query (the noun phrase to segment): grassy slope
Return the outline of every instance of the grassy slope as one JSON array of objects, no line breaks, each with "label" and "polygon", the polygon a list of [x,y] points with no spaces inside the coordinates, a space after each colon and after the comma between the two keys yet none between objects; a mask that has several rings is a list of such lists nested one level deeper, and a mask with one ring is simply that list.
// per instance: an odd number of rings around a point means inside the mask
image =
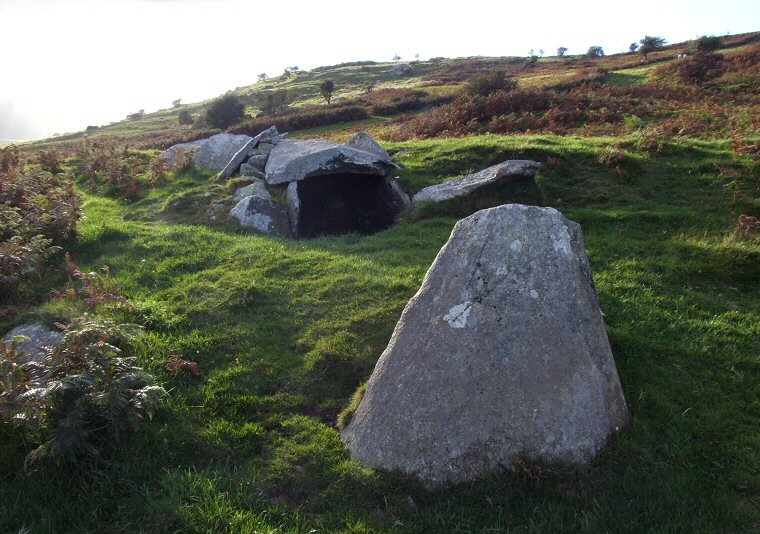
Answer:
[{"label": "grassy slope", "polygon": [[[549,57],[543,58],[532,68],[524,68],[525,58],[509,57],[484,57],[447,59],[440,61],[381,63],[369,65],[321,67],[287,78],[279,76],[247,86],[237,88],[233,91],[246,105],[249,113],[256,114],[256,94],[261,91],[276,90],[287,90],[298,96],[293,107],[324,104],[318,88],[321,81],[329,78],[335,82],[334,102],[361,96],[363,82],[370,80],[375,81],[378,89],[417,87],[433,95],[448,94],[458,89],[458,82],[440,80],[452,75],[461,80],[476,74],[492,70],[496,66],[502,68],[518,79],[522,87],[542,87],[564,82],[591,66],[610,70],[608,81],[617,85],[639,84],[645,82],[651,69],[669,61],[688,50],[688,42],[673,44],[650,54],[647,64],[642,65],[639,54],[615,54],[592,60],[579,56],[569,56],[565,58]],[[167,139],[192,134],[193,129],[177,125],[177,116],[180,110],[190,111],[194,115],[200,115],[210,104],[211,100],[146,114],[141,120],[125,120],[104,126],[89,137],[116,136],[128,141],[148,137]],[[725,48],[719,52],[729,54],[743,48],[746,40],[760,38],[760,33],[749,33],[724,38]],[[83,136],[81,132],[33,143],[29,146],[43,148]],[[409,72],[403,75],[393,74],[393,68],[399,65],[410,66]]]},{"label": "grassy slope", "polygon": [[[545,200],[582,224],[615,356],[631,414],[631,423],[589,468],[552,468],[541,488],[519,476],[496,474],[474,483],[431,493],[402,478],[368,470],[350,460],[333,425],[338,411],[373,368],[402,310],[456,221],[452,216],[408,222],[376,235],[285,242],[155,219],[168,196],[189,187],[214,189],[210,177],[198,173],[175,179],[140,202],[129,204],[89,195],[74,258],[87,270],[107,263],[151,327],[135,353],[172,391],[165,408],[143,434],[104,454],[94,467],[17,475],[24,448],[7,429],[0,431],[0,531],[17,531],[24,525],[34,532],[89,531],[192,531],[196,532],[347,531],[471,532],[490,529],[560,531],[750,531],[760,527],[760,266],[759,241],[738,243],[727,239],[739,214],[758,209],[758,180],[738,180],[729,191],[713,164],[731,164],[730,142],[683,142],[654,157],[632,156],[625,178],[597,162],[599,152],[619,140],[515,136],[483,136],[461,139],[402,143],[389,146],[406,167],[400,179],[409,191],[508,157],[562,158],[563,164],[540,175]],[[197,361],[207,376],[203,379],[168,377],[161,369],[172,352]],[[50,320],[72,313],[66,306],[50,305],[34,312]]]}]

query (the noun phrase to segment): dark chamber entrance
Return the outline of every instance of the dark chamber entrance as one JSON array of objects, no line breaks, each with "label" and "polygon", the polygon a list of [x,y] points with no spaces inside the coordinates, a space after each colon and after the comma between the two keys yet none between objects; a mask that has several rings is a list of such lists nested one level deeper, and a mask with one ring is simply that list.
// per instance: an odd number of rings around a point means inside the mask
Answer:
[{"label": "dark chamber entrance", "polygon": [[392,225],[398,210],[389,187],[384,177],[373,175],[341,174],[314,177],[298,182],[298,194],[300,203],[298,229],[298,235],[302,237],[317,237],[323,235],[339,235],[349,233],[371,234],[387,228]]}]

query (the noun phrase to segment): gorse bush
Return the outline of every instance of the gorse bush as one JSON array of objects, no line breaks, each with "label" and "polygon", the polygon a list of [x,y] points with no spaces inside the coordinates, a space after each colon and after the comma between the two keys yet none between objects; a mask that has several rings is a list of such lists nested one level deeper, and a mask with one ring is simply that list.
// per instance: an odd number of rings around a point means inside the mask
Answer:
[{"label": "gorse bush", "polygon": [[228,94],[215,99],[206,111],[205,117],[208,124],[215,128],[225,129],[242,120],[245,116],[244,112],[245,108],[244,104],[233,94]]},{"label": "gorse bush", "polygon": [[[16,296],[19,288],[36,277],[40,277],[50,258],[60,251],[60,245],[75,234],[77,223],[81,215],[79,198],[73,189],[72,181],[69,176],[55,175],[35,167],[27,168],[22,166],[16,154],[8,157],[0,167],[5,170],[0,173],[0,296],[7,298]],[[12,149],[5,154],[15,154]]]},{"label": "gorse bush", "polygon": [[121,346],[127,346],[139,332],[138,326],[85,318],[69,326],[58,344],[49,350],[41,362],[19,364],[17,349],[13,344],[0,343],[1,367],[0,395],[3,405],[0,415],[20,427],[30,440],[40,444],[27,455],[27,466],[44,460],[59,463],[96,456],[107,443],[118,443],[135,430],[146,417],[151,417],[165,391],[155,384],[155,378],[138,366],[134,358],[124,356]]}]

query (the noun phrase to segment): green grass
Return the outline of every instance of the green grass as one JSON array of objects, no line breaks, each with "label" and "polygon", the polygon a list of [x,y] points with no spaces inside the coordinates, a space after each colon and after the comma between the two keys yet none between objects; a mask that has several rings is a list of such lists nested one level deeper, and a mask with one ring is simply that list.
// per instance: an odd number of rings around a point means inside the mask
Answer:
[{"label": "green grass", "polygon": [[[212,177],[199,173],[179,176],[135,204],[92,195],[87,196],[80,237],[71,254],[84,270],[107,264],[138,310],[123,318],[147,324],[147,334],[131,351],[171,392],[162,410],[141,434],[105,452],[96,462],[24,474],[20,468],[28,445],[11,428],[0,427],[0,532],[156,531],[219,532],[445,532],[510,531],[751,532],[760,527],[760,241],[729,239],[739,214],[760,212],[757,170],[737,165],[744,176],[731,184],[719,176],[715,164],[734,165],[729,141],[685,141],[651,157],[634,152],[634,139],[482,136],[388,144],[402,165],[401,182],[409,192],[511,157],[559,158],[560,164],[541,172],[537,181],[543,200],[582,225],[619,373],[630,409],[631,423],[589,467],[550,467],[541,486],[510,472],[495,473],[472,483],[431,492],[402,477],[370,470],[351,460],[340,441],[335,422],[384,350],[399,315],[457,220],[449,214],[422,214],[379,234],[287,241],[185,223],[163,211],[169,198],[215,189]],[[162,369],[172,353],[198,362],[205,377],[170,376]],[[599,162],[599,155],[616,142],[630,154],[625,176]],[[60,305],[45,305],[26,314],[54,321],[71,312]]]}]

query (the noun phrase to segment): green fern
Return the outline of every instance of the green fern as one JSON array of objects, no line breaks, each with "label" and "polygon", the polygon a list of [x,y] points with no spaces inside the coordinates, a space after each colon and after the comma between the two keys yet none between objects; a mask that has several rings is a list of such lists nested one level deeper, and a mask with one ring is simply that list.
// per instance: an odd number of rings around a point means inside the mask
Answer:
[{"label": "green fern", "polygon": [[39,446],[28,455],[26,463],[30,465],[44,459],[60,462],[98,454],[99,446],[106,441],[121,442],[127,435],[136,431],[144,420],[152,417],[165,391],[154,383],[154,377],[138,366],[134,358],[124,357],[120,347],[130,343],[141,330],[135,325],[117,324],[97,319],[85,318],[69,327],[58,345],[49,351],[41,370],[37,369],[34,374],[40,377],[36,382],[31,379],[32,364],[19,365],[14,363],[14,349],[5,347],[5,356],[1,362],[4,381],[0,388],[0,400],[5,401],[6,413],[0,410],[0,416],[12,419],[38,438]]}]

